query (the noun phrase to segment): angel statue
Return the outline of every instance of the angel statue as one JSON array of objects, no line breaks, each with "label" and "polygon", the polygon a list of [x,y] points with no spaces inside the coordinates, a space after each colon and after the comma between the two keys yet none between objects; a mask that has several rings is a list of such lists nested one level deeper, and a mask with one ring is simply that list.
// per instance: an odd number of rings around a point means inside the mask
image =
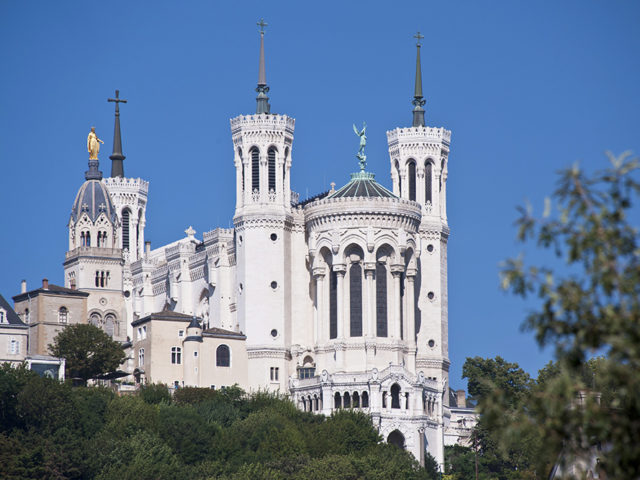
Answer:
[{"label": "angel statue", "polygon": [[360,141],[358,153],[356,155],[360,162],[360,168],[363,172],[366,164],[366,154],[365,156],[364,151],[366,144],[366,122],[363,122],[363,127],[360,132],[357,127],[353,123],[353,128],[356,135],[360,136]]}]

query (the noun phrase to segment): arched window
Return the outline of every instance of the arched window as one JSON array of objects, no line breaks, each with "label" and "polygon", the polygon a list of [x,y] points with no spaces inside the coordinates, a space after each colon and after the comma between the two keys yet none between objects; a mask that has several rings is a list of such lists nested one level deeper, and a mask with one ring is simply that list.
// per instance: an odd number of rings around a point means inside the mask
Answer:
[{"label": "arched window", "polygon": [[329,297],[329,324],[330,338],[332,339],[337,338],[337,272],[331,270],[330,274]]},{"label": "arched window", "polygon": [[223,367],[230,367],[230,350],[228,346],[223,344],[218,347],[216,351],[216,366]]},{"label": "arched window", "polygon": [[350,286],[350,337],[357,337],[362,336],[362,269],[360,263],[353,263],[350,268],[349,272]]},{"label": "arched window", "polygon": [[347,392],[346,392],[343,397],[343,407],[346,408],[351,408],[351,401],[350,394]]},{"label": "arched window", "polygon": [[354,392],[353,397],[353,408],[360,408],[360,398],[358,392]]},{"label": "arched window", "polygon": [[315,411],[319,410],[319,400],[317,395],[314,395],[314,400],[313,398],[314,405],[314,409]]},{"label": "arched window", "polygon": [[334,396],[334,408],[337,409],[341,408],[341,397],[340,393],[336,392]]},{"label": "arched window", "polygon": [[81,240],[81,246],[86,246],[86,243],[85,232],[81,232],[81,236],[80,234]]},{"label": "arched window", "polygon": [[286,167],[287,161],[289,157],[289,149],[287,146],[285,149],[285,153],[283,162],[282,167],[282,173],[283,191],[284,193],[285,187],[286,171]]},{"label": "arched window", "polygon": [[95,282],[95,286],[98,287],[100,286],[100,272],[98,271],[96,271]]},{"label": "arched window", "polygon": [[97,247],[101,247],[102,245],[102,232],[100,231],[98,231],[97,240]]},{"label": "arched window", "polygon": [[106,272],[102,271],[100,273],[100,287],[104,287],[105,285],[105,273]]},{"label": "arched window", "polygon": [[432,169],[433,165],[431,162],[427,161],[425,168],[425,202],[432,202]]},{"label": "arched window", "polygon": [[138,359],[138,365],[140,366],[144,366],[145,356],[144,348],[140,348],[139,350]]},{"label": "arched window", "polygon": [[171,348],[171,363],[174,364],[181,364],[181,356],[182,352],[181,351],[181,347],[180,347],[175,346]]},{"label": "arched window", "polygon": [[130,213],[129,209],[124,209],[122,212],[122,248],[129,250],[130,248]]},{"label": "arched window", "polygon": [[400,386],[396,383],[394,383],[391,387],[391,408],[395,409],[399,409],[400,407]]},{"label": "arched window", "polygon": [[58,312],[58,319],[59,323],[64,324],[68,323],[68,312],[67,308],[63,306],[62,308],[61,306]]},{"label": "arched window", "polygon": [[105,248],[107,247],[107,233],[108,232],[104,231],[102,233],[102,247]]},{"label": "arched window", "polygon": [[93,325],[99,327],[101,326],[102,320],[101,322],[101,317],[99,313],[98,313],[95,312],[90,315],[89,323]]},{"label": "arched window", "polygon": [[398,161],[396,161],[395,164],[396,173],[398,180],[398,196],[401,197],[402,195],[402,182],[399,165]]},{"label": "arched window", "polygon": [[85,235],[85,242],[87,247],[90,247],[91,245],[91,239],[90,232],[87,231]]},{"label": "arched window", "polygon": [[269,191],[275,191],[276,187],[276,152],[275,148],[270,148],[268,151],[268,187]]},{"label": "arched window", "polygon": [[260,165],[259,152],[257,148],[251,150],[252,174],[252,191],[259,190],[260,186]]},{"label": "arched window", "polygon": [[408,164],[408,173],[409,199],[415,201],[416,199],[416,165],[415,161],[411,160]]},{"label": "arched window", "polygon": [[388,332],[387,327],[388,323],[387,300],[388,302],[387,289],[387,273],[385,265],[379,262],[376,265],[376,335],[379,337],[388,337]]},{"label": "arched window", "polygon": [[368,392],[364,391],[361,396],[361,400],[362,408],[367,408],[369,407],[369,403]]},{"label": "arched window", "polygon": [[116,319],[114,315],[112,314],[107,314],[105,318],[105,332],[112,337],[114,336]]},{"label": "arched window", "polygon": [[442,191],[442,183],[444,179],[445,161],[446,160],[442,159],[441,164],[440,174],[439,181],[439,191]]},{"label": "arched window", "polygon": [[394,430],[394,431],[390,433],[386,441],[390,444],[395,445],[402,449],[406,448],[405,447],[405,439],[403,434],[397,430]]}]

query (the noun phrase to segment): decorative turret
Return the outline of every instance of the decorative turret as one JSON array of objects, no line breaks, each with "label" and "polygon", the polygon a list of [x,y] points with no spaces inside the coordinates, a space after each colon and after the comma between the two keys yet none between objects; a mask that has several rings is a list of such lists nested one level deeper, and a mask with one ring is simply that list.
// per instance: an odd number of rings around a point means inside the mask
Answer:
[{"label": "decorative turret", "polygon": [[412,104],[414,105],[413,114],[413,127],[425,126],[425,110],[422,108],[426,102],[423,98],[422,89],[421,64],[420,53],[421,44],[420,40],[425,37],[418,32],[414,36],[417,40],[416,45],[417,49],[416,66],[414,97]]},{"label": "decorative turret", "polygon": [[113,154],[109,157],[112,161],[111,177],[117,177],[124,178],[123,161],[126,157],[123,155],[122,150],[121,135],[120,122],[119,103],[127,103],[127,100],[119,98],[119,90],[115,90],[115,98],[109,98],[107,102],[115,102],[115,119],[113,145]]},{"label": "decorative turret", "polygon": [[257,24],[260,28],[260,47],[259,70],[259,76],[256,90],[258,93],[256,111],[257,114],[270,113],[269,97],[266,95],[269,90],[266,81],[264,45],[264,27],[268,25],[261,19]]}]

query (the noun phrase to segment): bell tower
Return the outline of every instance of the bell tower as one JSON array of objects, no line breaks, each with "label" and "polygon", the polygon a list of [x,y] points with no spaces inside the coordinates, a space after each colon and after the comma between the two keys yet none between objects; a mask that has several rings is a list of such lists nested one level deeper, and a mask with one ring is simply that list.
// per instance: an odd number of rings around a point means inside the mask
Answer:
[{"label": "bell tower", "polygon": [[247,335],[247,348],[249,356],[249,381],[251,388],[285,389],[287,357],[291,336],[291,246],[292,216],[290,182],[291,152],[295,120],[285,115],[271,113],[268,95],[269,89],[266,79],[264,46],[265,22],[260,19],[260,50],[256,113],[231,119],[231,125],[236,173],[236,206],[234,218],[237,267],[236,289],[238,329]]},{"label": "bell tower", "polygon": [[[450,362],[448,356],[447,244],[449,233],[446,209],[446,186],[451,132],[441,127],[430,127],[425,125],[425,116],[420,56],[422,35],[418,32],[415,36],[417,49],[415,83],[411,126],[387,131],[393,192],[400,197],[418,202],[422,208],[422,217],[419,229],[420,251],[415,293],[418,306],[415,313],[416,341],[416,370],[424,372],[426,377],[448,384],[448,374]],[[444,404],[448,406],[448,395],[444,395]]]}]

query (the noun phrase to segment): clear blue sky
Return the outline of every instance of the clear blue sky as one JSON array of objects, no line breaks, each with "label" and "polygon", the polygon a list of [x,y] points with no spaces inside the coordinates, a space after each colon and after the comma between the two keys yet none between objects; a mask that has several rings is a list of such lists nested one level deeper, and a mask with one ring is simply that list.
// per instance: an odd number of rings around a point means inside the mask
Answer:
[{"label": "clear blue sky", "polygon": [[102,171],[109,173],[114,107],[106,101],[117,87],[129,102],[121,108],[125,174],[150,180],[146,236],[156,247],[179,238],[190,224],[200,233],[232,222],[234,203],[234,170],[229,118],[254,111],[259,38],[255,22],[262,16],[269,24],[266,37],[267,71],[272,111],[296,117],[291,186],[304,197],[327,189],[331,180],[342,186],[356,167],[357,142],[350,124],[367,121],[369,167],[384,185],[391,186],[385,131],[410,124],[415,55],[413,35],[418,29],[425,35],[422,60],[427,124],[453,130],[449,168],[448,213],[452,233],[449,244],[449,304],[451,379],[453,387],[465,385],[460,376],[465,357],[500,355],[535,373],[551,356],[538,350],[530,334],[518,330],[528,306],[498,290],[498,263],[521,249],[514,241],[515,206],[528,198],[540,211],[543,197],[554,188],[554,171],[577,160],[590,169],[604,166],[604,150],[640,152],[640,3],[631,1],[551,1],[285,2],[128,2],[13,2],[0,0],[0,219],[0,291],[7,299],[18,292],[21,278],[35,288],[43,276],[62,285],[69,211],[87,166],[86,135],[93,124],[105,144],[100,155]]}]

